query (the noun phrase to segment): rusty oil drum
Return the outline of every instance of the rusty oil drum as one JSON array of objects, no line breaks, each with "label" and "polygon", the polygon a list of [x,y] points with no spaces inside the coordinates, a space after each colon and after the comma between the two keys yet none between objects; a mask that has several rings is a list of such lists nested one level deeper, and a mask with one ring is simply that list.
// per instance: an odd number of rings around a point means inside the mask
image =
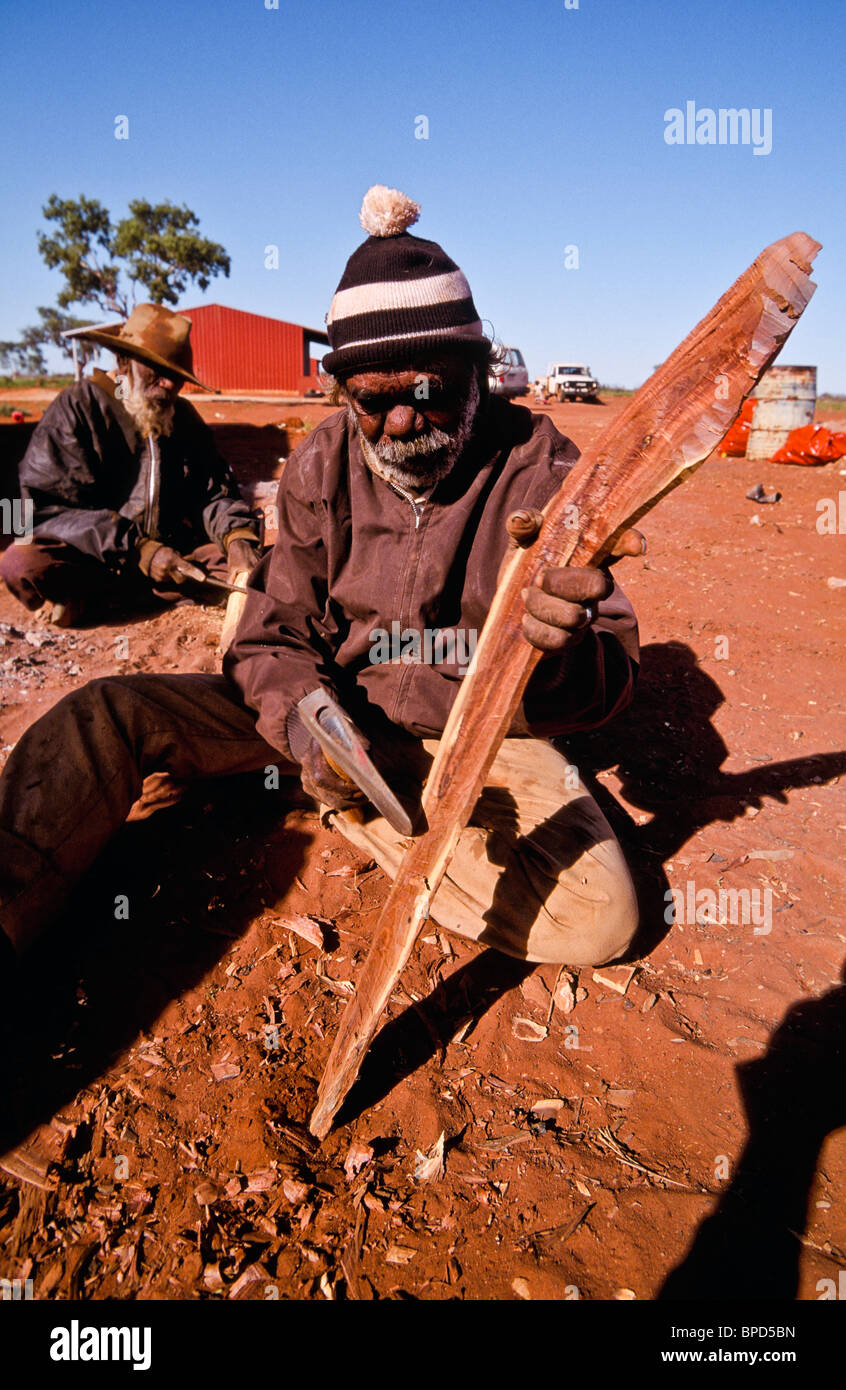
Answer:
[{"label": "rusty oil drum", "polygon": [[769,369],[751,395],[756,403],[748,438],[746,456],[750,459],[769,459],[785,442],[791,431],[813,422],[816,397],[816,366],[784,366],[778,365]]}]

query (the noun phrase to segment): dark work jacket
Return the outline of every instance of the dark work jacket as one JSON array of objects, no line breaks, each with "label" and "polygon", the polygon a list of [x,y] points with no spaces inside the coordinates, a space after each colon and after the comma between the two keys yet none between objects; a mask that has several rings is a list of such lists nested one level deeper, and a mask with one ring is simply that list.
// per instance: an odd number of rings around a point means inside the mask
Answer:
[{"label": "dark work jacket", "polygon": [[[278,540],[251,576],[244,614],[223,666],[249,706],[258,712],[258,732],[286,757],[292,757],[286,721],[296,702],[319,685],[333,688],[352,717],[369,734],[391,725],[422,737],[440,735],[464,673],[457,662],[396,660],[396,646],[385,659],[374,660],[374,631],[450,630],[481,631],[495,590],[498,569],[508,543],[505,520],[518,507],[542,508],[578,459],[579,450],[544,417],[493,397],[473,439],[449,475],[416,507],[365,465],[356,433],[344,410],[329,417],[294,450],[285,467],[278,493]],[[638,653],[636,618],[627,599],[617,586],[599,606],[597,622],[564,666],[559,655],[544,656],[533,673],[523,702],[524,731],[546,736],[597,726],[626,706],[633,692]]]},{"label": "dark work jacket", "polygon": [[128,412],[116,397],[114,384],[105,373],[96,372],[94,379],[87,378],[60,392],[37,426],[20,467],[21,495],[33,502],[34,535],[61,540],[116,569],[137,558],[137,548],[144,539],[158,539],[185,554],[210,540],[220,543],[232,530],[259,532],[248,506],[240,497],[227,466],[218,453],[210,429],[189,402],[176,398],[172,435],[157,440],[159,483],[152,507],[148,506],[148,483],[151,464],[150,441],[140,436]]}]

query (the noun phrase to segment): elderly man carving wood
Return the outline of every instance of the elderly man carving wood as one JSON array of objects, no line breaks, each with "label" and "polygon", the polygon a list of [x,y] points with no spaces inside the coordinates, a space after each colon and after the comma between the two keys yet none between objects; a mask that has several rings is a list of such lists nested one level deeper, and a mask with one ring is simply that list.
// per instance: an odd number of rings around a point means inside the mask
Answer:
[{"label": "elderly man carving wood", "polygon": [[[465,276],[438,244],[409,234],[419,209],[401,194],[377,187],[366,197],[361,222],[369,235],[347,264],[327,321],[332,350],[325,361],[341,406],[290,457],[279,489],[279,540],[251,577],[245,612],[222,675],[125,676],[93,682],[38,721],[19,743],[0,782],[0,926],[19,950],[58,908],[70,883],[91,863],[135,803],[145,778],[166,773],[178,780],[263,769],[297,772],[339,831],[393,874],[401,857],[401,835],[368,807],[349,809],[357,790],[330,765],[297,707],[319,688],[332,693],[361,731],[387,780],[413,800],[462,679],[470,635],[482,627],[506,550],[537,528],[537,515],[574,464],[579,452],[547,420],[487,394],[490,351]],[[635,896],[623,855],[598,807],[548,737],[603,724],[631,699],[637,662],[636,622],[631,607],[606,570],[551,569],[526,598],[524,637],[544,653],[528,685],[518,723],[505,741],[435,901],[432,916],[445,927],[525,959],[582,964],[606,962],[624,953],[636,929]],[[639,554],[643,538],[627,532],[620,551]],[[375,634],[398,632],[400,650],[385,649]],[[63,778],[39,776],[61,757]]]},{"label": "elderly man carving wood", "polygon": [[179,596],[178,586],[202,573],[192,561],[221,570],[225,554],[230,575],[250,570],[258,557],[259,529],[215,447],[211,433],[192,405],[177,398],[186,380],[200,385],[193,373],[189,320],[161,306],[146,303],[135,308],[125,324],[87,331],[83,336],[115,352],[118,369],[109,374],[99,371],[59,393],[36,428],[20,469],[21,495],[33,504],[33,537],[8,549],[0,560],[0,573],[15,596],[31,611],[52,603],[51,619],[61,626],[72,626],[91,614],[92,601],[117,588],[148,595],[152,586],[165,596]]}]

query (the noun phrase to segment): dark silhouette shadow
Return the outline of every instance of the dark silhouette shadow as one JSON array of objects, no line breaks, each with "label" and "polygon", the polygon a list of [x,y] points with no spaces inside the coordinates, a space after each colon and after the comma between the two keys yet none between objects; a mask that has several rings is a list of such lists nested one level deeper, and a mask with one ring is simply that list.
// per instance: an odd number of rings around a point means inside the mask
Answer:
[{"label": "dark silhouette shadow", "polygon": [[[9,979],[3,980],[0,1013],[0,1153],[6,1152],[51,1117],[110,1066],[140,1031],[149,1031],[166,1005],[196,984],[229,949],[261,910],[263,895],[273,899],[284,894],[303,864],[311,837],[279,824],[292,803],[281,789],[274,798],[255,797],[255,773],[192,784],[179,804],[142,821],[124,826],[75,890],[62,917],[27,954]],[[116,895],[129,899],[128,920],[115,919]]]},{"label": "dark silhouette shadow", "polygon": [[[760,808],[767,796],[786,805],[788,790],[823,782],[846,771],[846,750],[810,755],[777,763],[767,760],[767,748],[761,748],[761,763],[739,773],[725,773],[720,768],[730,752],[711,720],[724,700],[723,692],[689,647],[680,642],[654,643],[643,648],[639,685],[633,704],[607,728],[554,741],[575,765],[621,842],[638,891],[641,927],[626,958],[633,959],[649,953],[670,929],[664,921],[668,883],[662,867],[704,826],[741,817],[749,806]],[[598,772],[616,767],[626,801],[651,815],[650,821],[639,827],[629,812],[596,778]]]},{"label": "dark silhouette shadow", "polygon": [[829,1133],[846,1125],[846,1096],[842,1075],[846,1060],[846,988],[841,984],[818,998],[800,1002],[789,1009],[763,1057],[736,1067],[749,1127],[749,1135],[732,1180],[715,1213],[704,1221],[682,1263],[669,1275],[658,1297],[662,1300],[713,1299],[796,1299],[802,1234],[806,1223],[808,1199],[820,1150]]}]

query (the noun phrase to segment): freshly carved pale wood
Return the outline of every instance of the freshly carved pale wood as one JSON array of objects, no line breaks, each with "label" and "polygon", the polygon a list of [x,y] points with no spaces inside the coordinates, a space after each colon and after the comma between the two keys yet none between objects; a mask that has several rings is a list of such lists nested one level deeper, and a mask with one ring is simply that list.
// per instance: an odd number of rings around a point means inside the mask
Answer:
[{"label": "freshly carved pale wood", "polygon": [[808,276],[820,244],[802,232],[768,246],[580,458],[545,510],[540,536],[528,549],[516,549],[505,566],[471,664],[452,709],[423,796],[428,829],[410,844],[380,918],[354,999],[347,1005],[324,1074],[310,1128],[324,1138],[356,1075],[393,988],[428,917],[431,903],[517,709],[530,675],[541,654],[522,637],[523,589],[538,582],[548,566],[596,565],[612,552],[615,539],[710,455],[740,410],[743,401],[778,353],[816,288]]}]

